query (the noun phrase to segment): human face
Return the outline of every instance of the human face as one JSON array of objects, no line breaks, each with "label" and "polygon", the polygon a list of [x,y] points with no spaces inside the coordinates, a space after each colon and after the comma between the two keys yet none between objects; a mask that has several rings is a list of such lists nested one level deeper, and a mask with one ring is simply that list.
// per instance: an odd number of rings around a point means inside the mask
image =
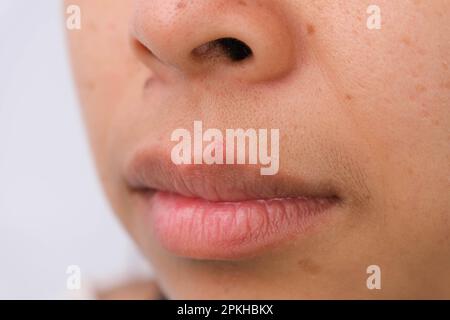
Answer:
[{"label": "human face", "polygon": [[[338,1],[258,0],[119,0],[113,1],[77,0],[70,3],[81,6],[82,28],[69,34],[73,65],[84,116],[100,177],[114,210],[129,233],[152,264],[159,283],[169,298],[449,298],[450,264],[450,73],[450,2],[446,0],[414,1],[377,1],[381,16],[380,29],[367,28],[371,1],[361,0]],[[202,121],[204,128],[217,128],[221,133],[231,128],[279,129],[279,171],[273,175],[260,175],[260,166],[248,164],[177,165],[172,161],[171,150],[177,144],[170,138],[175,129],[185,128],[193,132],[193,121]],[[379,265],[382,276],[382,290],[369,290],[366,285],[367,267]]]}]

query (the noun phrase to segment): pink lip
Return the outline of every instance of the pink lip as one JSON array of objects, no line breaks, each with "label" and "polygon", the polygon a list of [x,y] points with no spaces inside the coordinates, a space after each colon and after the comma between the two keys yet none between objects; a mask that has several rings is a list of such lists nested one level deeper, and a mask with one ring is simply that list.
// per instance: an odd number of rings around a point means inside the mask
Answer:
[{"label": "pink lip", "polygon": [[231,166],[227,167],[201,166],[175,166],[157,149],[148,148],[134,154],[125,170],[125,178],[135,204],[136,214],[150,237],[155,238],[160,245],[175,255],[197,259],[219,260],[247,258],[257,255],[308,231],[330,212],[342,199],[334,185],[322,180],[308,180],[296,178],[282,172],[276,176],[266,177],[259,175],[253,167]]},{"label": "pink lip", "polygon": [[214,202],[197,198],[190,198],[166,192],[157,192],[146,199],[145,219],[161,244],[168,250],[177,255],[198,259],[237,259],[254,255],[274,245],[295,235],[303,233],[317,221],[317,217],[333,205],[334,201],[330,199],[290,198],[284,198],[230,202]]}]

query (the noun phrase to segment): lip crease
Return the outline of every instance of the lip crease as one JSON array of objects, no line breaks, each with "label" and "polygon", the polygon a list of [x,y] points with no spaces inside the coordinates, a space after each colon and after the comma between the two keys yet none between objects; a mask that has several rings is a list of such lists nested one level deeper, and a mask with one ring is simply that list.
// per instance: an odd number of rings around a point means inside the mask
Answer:
[{"label": "lip crease", "polygon": [[139,217],[151,236],[155,238],[165,249],[176,255],[195,259],[224,260],[240,259],[254,256],[305,233],[320,222],[341,200],[331,185],[323,182],[306,182],[280,173],[276,176],[260,176],[258,168],[245,165],[215,166],[207,165],[173,165],[170,160],[154,150],[147,149],[134,154],[125,170],[126,183],[134,199]]}]

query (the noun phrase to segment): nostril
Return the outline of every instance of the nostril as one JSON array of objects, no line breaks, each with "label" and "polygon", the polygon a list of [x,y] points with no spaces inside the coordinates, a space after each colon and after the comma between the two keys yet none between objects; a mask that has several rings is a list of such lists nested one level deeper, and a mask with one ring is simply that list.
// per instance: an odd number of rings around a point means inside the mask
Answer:
[{"label": "nostril", "polygon": [[242,61],[252,56],[253,52],[249,46],[243,42],[237,39],[233,38],[221,38],[207,43],[193,50],[192,54],[196,57],[207,58],[215,58],[219,57],[224,56],[234,62]]},{"label": "nostril", "polygon": [[217,41],[222,48],[222,49],[232,61],[239,61],[244,60],[250,57],[253,53],[250,47],[248,46],[243,42],[237,39],[231,38],[224,38],[222,39],[217,40]]}]

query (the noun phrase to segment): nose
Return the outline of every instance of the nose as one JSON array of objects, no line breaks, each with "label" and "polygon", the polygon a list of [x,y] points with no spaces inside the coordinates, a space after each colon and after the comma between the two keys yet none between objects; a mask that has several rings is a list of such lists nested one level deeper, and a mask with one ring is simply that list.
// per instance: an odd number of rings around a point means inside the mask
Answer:
[{"label": "nose", "polygon": [[253,82],[269,81],[286,76],[296,65],[295,45],[287,19],[277,0],[135,0],[134,12],[131,24],[131,38],[134,49],[142,61],[155,73],[175,71],[185,77],[217,75]]}]

